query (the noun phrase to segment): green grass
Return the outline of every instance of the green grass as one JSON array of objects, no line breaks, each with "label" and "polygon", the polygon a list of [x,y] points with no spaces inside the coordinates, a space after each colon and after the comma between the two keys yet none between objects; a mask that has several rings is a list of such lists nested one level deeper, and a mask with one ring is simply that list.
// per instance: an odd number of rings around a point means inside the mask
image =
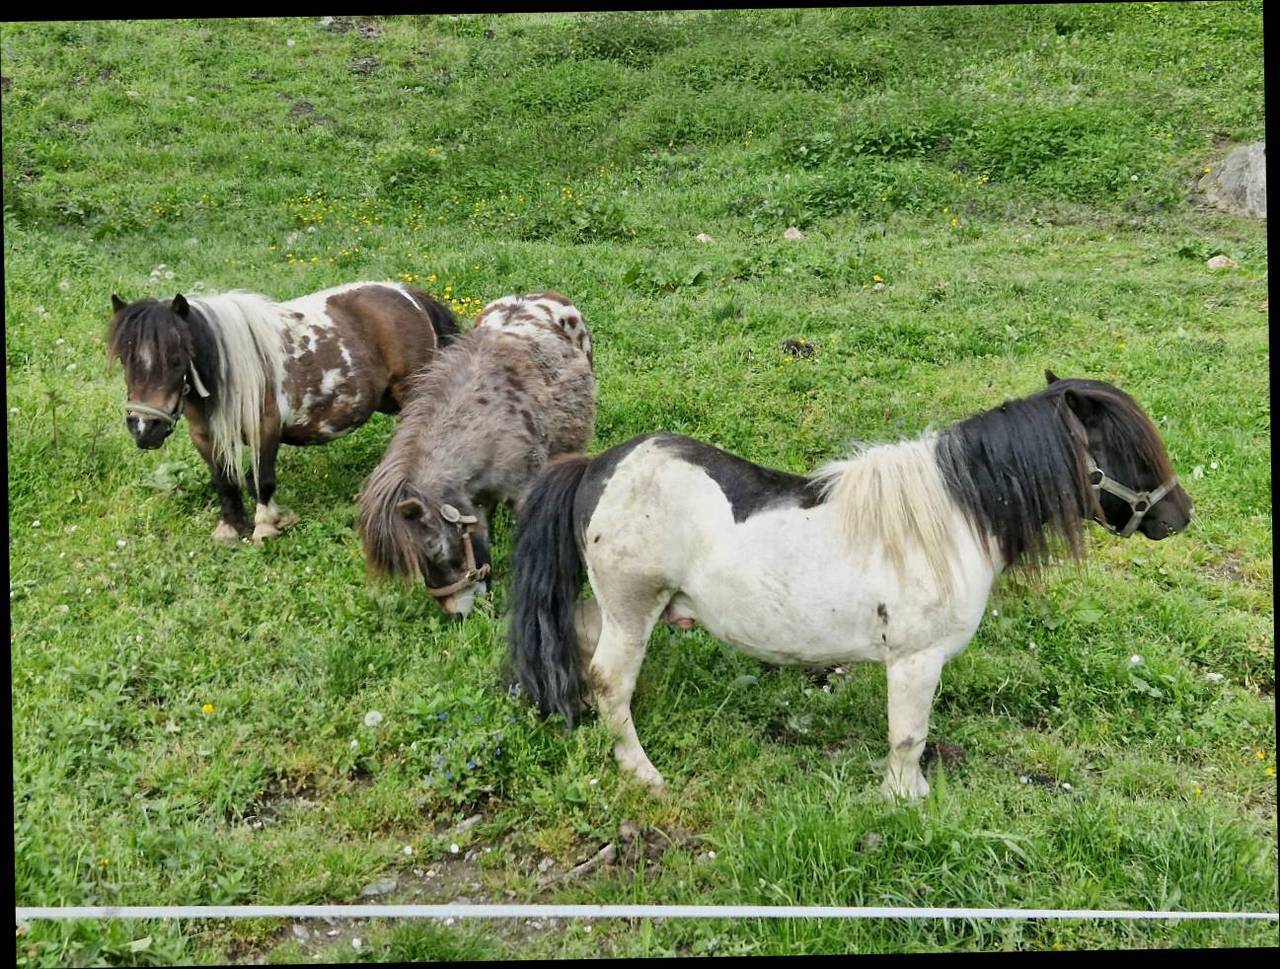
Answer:
[{"label": "green grass", "polygon": [[[17,900],[22,905],[359,902],[365,884],[395,874],[394,900],[496,899],[1277,910],[1275,726],[1265,225],[1193,209],[1185,189],[1226,144],[1264,136],[1260,3],[1212,3],[384,18],[376,38],[296,20],[2,25],[6,358]],[[512,522],[497,523],[495,596],[462,625],[446,624],[420,592],[368,584],[354,530],[354,495],[392,432],[387,416],[325,449],[285,449],[278,495],[303,521],[274,544],[221,549],[208,540],[218,512],[202,463],[182,432],[156,453],[137,452],[122,425],[123,380],[101,345],[110,298],[249,288],[285,298],[354,278],[409,278],[466,309],[508,292],[555,287],[580,304],[595,337],[599,395],[596,450],[653,429],[686,432],[775,467],[807,471],[857,440],[911,435],[1038,388],[1043,370],[1115,381],[1155,418],[1197,510],[1189,532],[1159,545],[1091,532],[1089,570],[1001,584],[971,648],[946,668],[930,732],[966,750],[919,809],[892,809],[876,793],[886,734],[883,670],[856,667],[824,691],[800,671],[767,669],[699,633],[655,632],[634,705],[640,736],[675,795],[660,803],[621,782],[599,724],[567,736],[506,695],[499,680]],[[1275,925],[969,922],[647,922],[638,926],[376,925],[298,940],[278,920],[225,923],[35,923],[15,941],[22,965],[244,961],[457,959],[539,956],[1276,945]],[[540,859],[568,868],[616,837],[622,820],[704,839],[678,843],[648,867],[625,863],[573,884],[538,888]],[[815,345],[807,360],[780,351],[788,337]],[[1216,275],[1203,262],[1221,251],[1240,265]],[[475,812],[485,820],[461,837],[447,829]],[[1031,773],[1073,789],[1019,782]]]}]

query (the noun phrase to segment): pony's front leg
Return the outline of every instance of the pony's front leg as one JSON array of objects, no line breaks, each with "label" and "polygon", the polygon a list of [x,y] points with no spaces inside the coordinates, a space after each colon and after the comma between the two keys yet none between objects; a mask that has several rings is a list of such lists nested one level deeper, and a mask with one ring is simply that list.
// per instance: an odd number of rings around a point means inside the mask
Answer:
[{"label": "pony's front leg", "polygon": [[248,526],[239,483],[227,475],[214,458],[210,437],[189,421],[190,435],[198,451],[210,469],[211,481],[221,507],[220,521],[212,533],[213,541],[222,544],[235,544],[241,532],[247,531]]},{"label": "pony's front leg", "polygon": [[273,429],[269,432],[264,431],[259,456],[258,475],[250,480],[256,499],[254,541],[258,543],[277,536],[286,528],[297,523],[298,518],[287,510],[277,507],[273,500],[276,487],[275,465],[280,442],[279,429]]},{"label": "pony's front leg", "polygon": [[928,793],[929,785],[920,768],[920,760],[927,737],[929,717],[934,695],[946,657],[941,650],[929,649],[902,657],[889,659],[886,664],[888,690],[889,752],[887,762],[887,774],[881,790],[887,798],[923,799]]},{"label": "pony's front leg", "polygon": [[638,739],[631,712],[631,702],[640,668],[645,655],[648,636],[662,608],[660,604],[646,620],[620,623],[605,613],[599,640],[587,669],[587,682],[592,692],[600,715],[615,741],[614,754],[622,770],[630,774],[656,794],[665,793],[665,782],[645,753]]}]

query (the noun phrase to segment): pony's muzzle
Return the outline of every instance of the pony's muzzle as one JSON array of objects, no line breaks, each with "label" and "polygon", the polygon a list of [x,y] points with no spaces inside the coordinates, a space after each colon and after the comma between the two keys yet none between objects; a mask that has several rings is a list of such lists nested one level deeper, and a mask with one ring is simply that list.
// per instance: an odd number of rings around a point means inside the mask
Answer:
[{"label": "pony's muzzle", "polygon": [[473,610],[476,591],[476,585],[471,585],[464,589],[436,600],[443,612],[447,615],[464,619]]},{"label": "pony's muzzle", "polygon": [[156,418],[150,418],[144,415],[130,414],[126,418],[126,425],[138,448],[146,450],[157,449],[161,447],[173,429],[174,425]]}]

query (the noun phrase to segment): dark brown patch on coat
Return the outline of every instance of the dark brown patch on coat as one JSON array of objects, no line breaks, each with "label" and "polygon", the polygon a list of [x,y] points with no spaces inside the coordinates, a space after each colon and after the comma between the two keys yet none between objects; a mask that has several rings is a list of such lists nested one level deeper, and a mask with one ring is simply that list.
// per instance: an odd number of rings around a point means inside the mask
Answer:
[{"label": "dark brown patch on coat", "polygon": [[704,470],[716,483],[730,504],[735,522],[742,522],[756,513],[778,505],[791,504],[803,509],[815,507],[822,501],[820,487],[810,478],[758,465],[708,444],[681,435],[663,435],[680,458]]},{"label": "dark brown patch on coat", "polygon": [[385,286],[369,286],[348,290],[329,297],[326,303],[327,312],[339,325],[350,329],[360,341],[376,347],[379,360],[372,376],[388,388],[376,409],[388,413],[395,413],[403,406],[409,378],[430,361],[442,342],[434,320],[427,318],[433,308],[449,313],[427,294],[407,288],[421,308],[416,313],[412,302],[402,293]]},{"label": "dark brown patch on coat", "polygon": [[884,602],[878,604],[876,610],[878,616],[883,624],[887,624],[889,620],[889,616],[886,605]]}]

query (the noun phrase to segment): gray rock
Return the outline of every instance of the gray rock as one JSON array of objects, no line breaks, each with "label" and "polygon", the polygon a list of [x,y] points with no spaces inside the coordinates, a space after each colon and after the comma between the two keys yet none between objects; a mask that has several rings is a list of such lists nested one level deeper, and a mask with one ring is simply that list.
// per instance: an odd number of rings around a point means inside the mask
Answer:
[{"label": "gray rock", "polygon": [[1213,206],[1238,214],[1266,219],[1266,167],[1265,142],[1259,142],[1237,148],[1229,153],[1222,163],[1201,176],[1196,186]]},{"label": "gray rock", "polygon": [[398,880],[394,877],[386,877],[370,883],[362,888],[360,895],[370,897],[383,895],[395,890]]},{"label": "gray rock", "polygon": [[1207,260],[1206,265],[1210,270],[1215,270],[1238,268],[1238,263],[1229,257],[1220,254],[1214,256]]}]

